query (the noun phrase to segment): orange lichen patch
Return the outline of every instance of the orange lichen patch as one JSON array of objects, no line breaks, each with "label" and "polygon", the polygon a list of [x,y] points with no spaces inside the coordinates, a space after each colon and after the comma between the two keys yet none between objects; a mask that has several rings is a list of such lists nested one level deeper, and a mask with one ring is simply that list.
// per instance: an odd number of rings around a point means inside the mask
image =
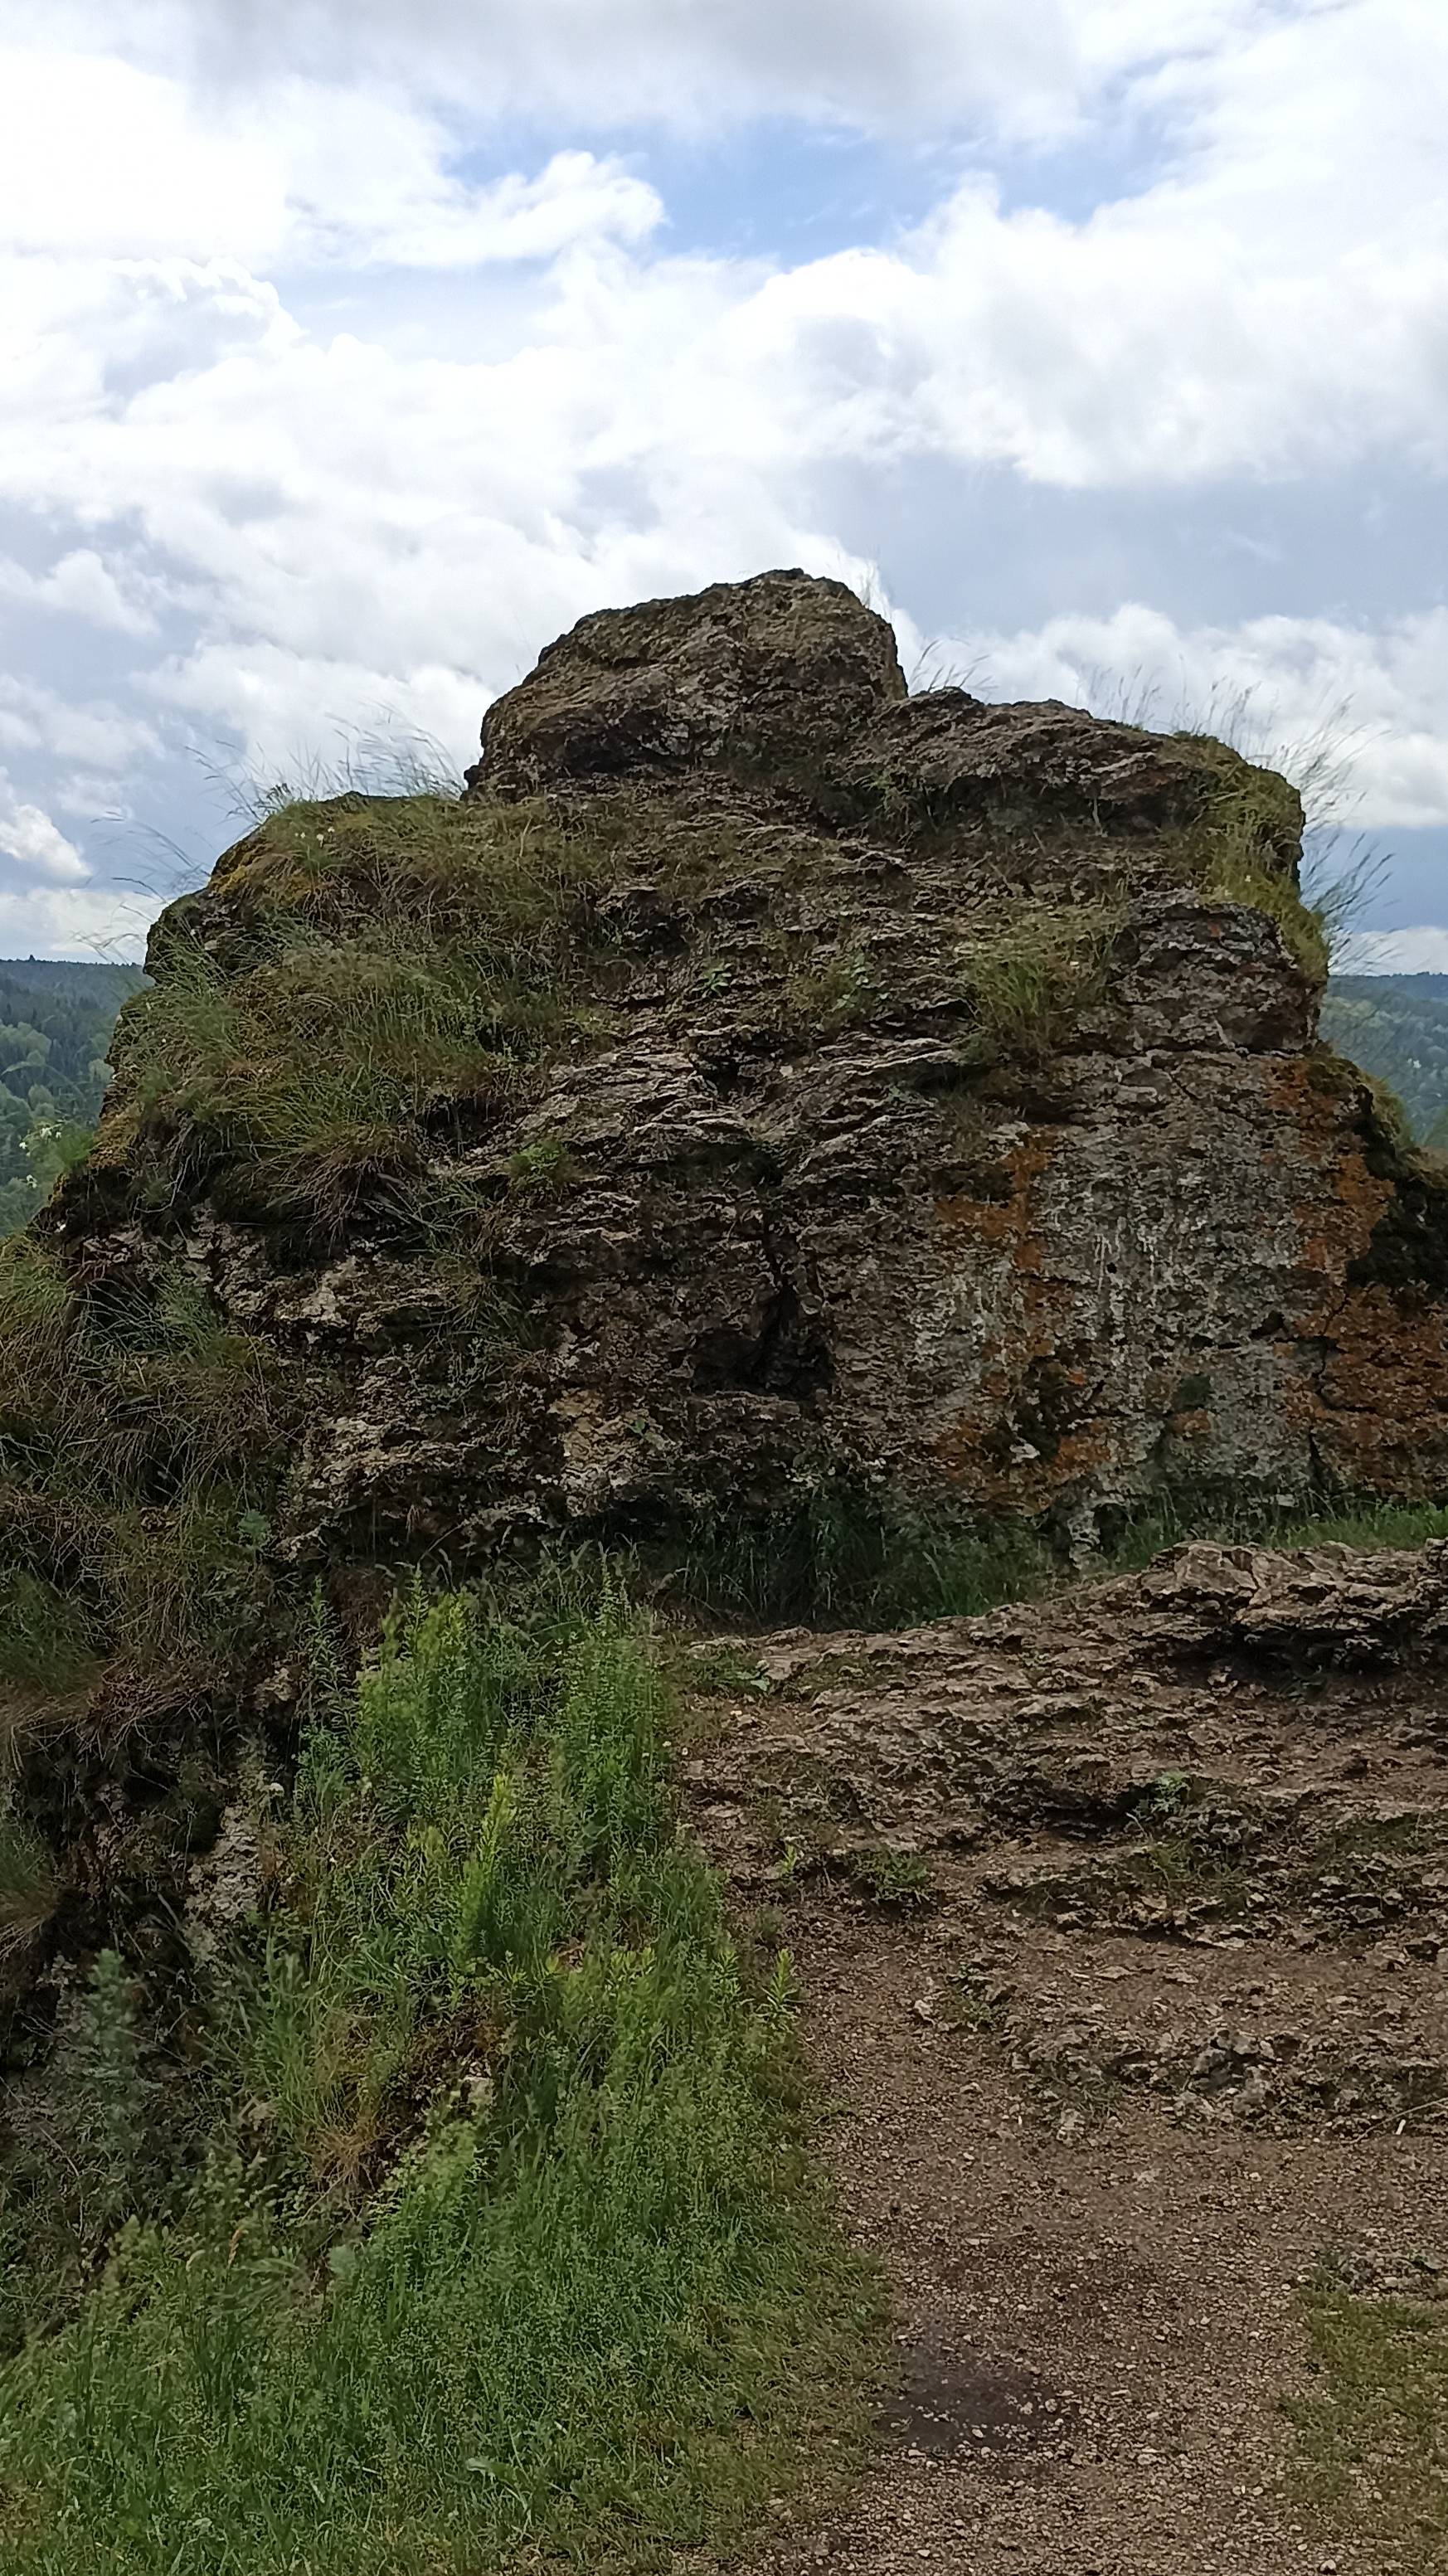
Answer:
[{"label": "orange lichen patch", "polygon": [[1207,1442],[1212,1438],[1215,1428],[1213,1415],[1205,1408],[1171,1414],[1168,1426],[1173,1437],[1187,1442]]},{"label": "orange lichen patch", "polygon": [[1367,1411],[1382,1419],[1416,1423],[1421,1433],[1431,1430],[1433,1416],[1439,1416],[1439,1436],[1448,1441],[1448,1316],[1436,1308],[1415,1319],[1405,1314],[1399,1300],[1379,1285],[1351,1292],[1332,1319],[1333,1352],[1323,1368],[1320,1381],[1321,1398],[1329,1411]]},{"label": "orange lichen patch", "polygon": [[984,1509],[1035,1515],[1045,1510],[1055,1499],[1111,1463],[1116,1453],[1109,1424],[1094,1421],[1062,1436],[1050,1455],[1024,1456],[1022,1443],[1011,1442],[998,1414],[987,1417],[963,1416],[936,1440],[934,1456],[972,1502]]},{"label": "orange lichen patch", "polygon": [[1367,1155],[1372,1133],[1365,1085],[1352,1069],[1334,1059],[1307,1057],[1273,1068],[1273,1105],[1306,1151],[1314,1187],[1295,1207],[1302,1237],[1297,1280],[1315,1291],[1293,1320],[1302,1341],[1326,1346],[1320,1366],[1307,1376],[1284,1372],[1279,1399],[1284,1420],[1309,1431],[1324,1469],[1351,1488],[1411,1498],[1441,1492],[1448,1483],[1448,1313],[1435,1301],[1421,1307],[1379,1281],[1349,1286],[1352,1265],[1363,1261],[1397,1195],[1391,1170],[1370,1170]]},{"label": "orange lichen patch", "polygon": [[[977,1281],[981,1308],[993,1326],[983,1342],[973,1399],[933,1442],[934,1455],[947,1474],[984,1508],[1037,1512],[1112,1460],[1113,1443],[1107,1423],[1070,1421],[1071,1400],[1087,1385],[1087,1370],[1057,1358],[1059,1348],[1070,1336],[1069,1290],[1048,1276],[1048,1242],[1037,1221],[1033,1189],[1055,1153],[1053,1138],[1038,1128],[1004,1151],[991,1176],[1002,1184],[990,1194],[958,1193],[936,1198],[936,1216],[962,1248],[961,1268]],[[1066,1414],[1043,1431],[1042,1414]]]},{"label": "orange lichen patch", "polygon": [[1010,1253],[1014,1268],[1029,1275],[1041,1272],[1045,1247],[1031,1205],[1033,1186],[1052,1159],[1053,1146],[1049,1136],[1037,1129],[1003,1152],[996,1170],[1006,1187],[987,1196],[966,1192],[938,1195],[934,1201],[937,1218],[945,1228],[967,1235],[972,1242]]},{"label": "orange lichen patch", "polygon": [[1037,1256],[1025,1265],[1037,1269],[1043,1245],[1030,1200],[1034,1185],[1053,1158],[1054,1147],[1050,1135],[1036,1128],[1002,1150],[991,1175],[1004,1185],[985,1194],[966,1192],[937,1195],[934,1209],[943,1226],[969,1233],[973,1239],[995,1247],[1013,1246],[1019,1254],[1029,1249]]},{"label": "orange lichen patch", "polygon": [[1344,1115],[1345,1101],[1338,1086],[1324,1087],[1318,1062],[1310,1057],[1297,1057],[1275,1063],[1268,1077],[1269,1104],[1279,1119],[1291,1126],[1329,1196],[1325,1207],[1320,1190],[1298,1211],[1304,1238],[1304,1256],[1315,1266],[1335,1268],[1364,1250],[1393,1195],[1392,1181],[1369,1171],[1362,1136]]}]

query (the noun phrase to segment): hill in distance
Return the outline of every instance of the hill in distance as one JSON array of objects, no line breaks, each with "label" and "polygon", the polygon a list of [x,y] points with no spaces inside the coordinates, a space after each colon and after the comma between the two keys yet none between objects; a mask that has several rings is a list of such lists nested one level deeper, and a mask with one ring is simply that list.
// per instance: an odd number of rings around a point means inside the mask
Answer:
[{"label": "hill in distance", "polygon": [[42,1204],[58,1172],[97,1120],[109,1075],[108,1052],[120,1005],[145,981],[141,969],[129,964],[28,959],[0,961],[0,1235],[16,1230]]},{"label": "hill in distance", "polygon": [[1375,1078],[1388,1084],[1402,1103],[1415,1138],[1439,1146],[1448,1144],[1448,975],[1423,973],[1386,976],[1336,976],[1324,999],[1321,1028],[1324,1038]]}]

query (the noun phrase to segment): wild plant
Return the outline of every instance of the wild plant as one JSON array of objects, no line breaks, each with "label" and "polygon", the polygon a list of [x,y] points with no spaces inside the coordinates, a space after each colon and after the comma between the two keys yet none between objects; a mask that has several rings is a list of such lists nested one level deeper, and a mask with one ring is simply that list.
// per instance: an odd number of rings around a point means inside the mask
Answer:
[{"label": "wild plant", "polygon": [[[528,2548],[638,2565],[730,2536],[780,2483],[794,2442],[824,2419],[848,2432],[874,2320],[873,2293],[835,2238],[789,2106],[790,1969],[756,1996],[728,1934],[716,1880],[677,1829],[665,1765],[668,1705],[648,1631],[615,1590],[559,1576],[531,1606],[413,1597],[353,1692],[332,1700],[307,1740],[263,1919],[217,1976],[215,2052],[231,2107],[178,2220],[126,2229],[76,2321],[33,2340],[0,2374],[0,2493],[15,2576],[159,2576],[190,2549],[227,2576],[258,2564],[315,2576],[452,2576]],[[119,2147],[145,2113],[116,1971],[103,1969],[106,2086]]]}]

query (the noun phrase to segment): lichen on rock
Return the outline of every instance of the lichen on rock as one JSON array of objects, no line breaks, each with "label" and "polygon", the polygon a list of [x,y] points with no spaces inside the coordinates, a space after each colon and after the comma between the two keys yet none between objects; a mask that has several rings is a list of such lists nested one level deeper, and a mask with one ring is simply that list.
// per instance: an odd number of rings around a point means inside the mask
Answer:
[{"label": "lichen on rock", "polygon": [[[990,706],[955,688],[907,696],[889,628],[839,584],[785,572],[585,619],[493,708],[462,799],[343,797],[266,817],[155,930],[152,989],[126,1011],[116,1081],[94,1157],[64,1184],[36,1238],[92,1354],[138,1328],[178,1275],[211,1317],[212,1348],[266,1384],[264,1461],[231,1458],[226,1483],[264,1564],[293,1587],[419,1560],[461,1573],[550,1536],[662,1545],[755,1528],[762,1548],[822,1495],[1034,1522],[1080,1549],[1101,1525],[1167,1497],[1243,1492],[1286,1505],[1335,1485],[1420,1496],[1448,1486],[1448,1190],[1387,1130],[1361,1078],[1317,1045],[1314,926],[1296,887],[1301,810],[1291,789],[1222,746],[1098,720],[1070,706]],[[42,1452],[22,1387],[5,1401],[27,1571],[46,1580]],[[165,1518],[183,1489],[174,1457],[156,1457],[134,1507]],[[97,1643],[111,1646],[103,1569],[92,1578]]]}]

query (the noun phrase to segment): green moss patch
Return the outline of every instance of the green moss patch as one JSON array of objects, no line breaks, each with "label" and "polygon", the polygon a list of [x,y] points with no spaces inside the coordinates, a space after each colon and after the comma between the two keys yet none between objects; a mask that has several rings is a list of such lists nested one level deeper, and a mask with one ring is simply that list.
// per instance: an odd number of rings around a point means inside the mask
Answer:
[{"label": "green moss patch", "polygon": [[1298,2489],[1328,2529],[1369,2546],[1375,2558],[1391,2550],[1393,2566],[1424,2572],[1448,2567],[1448,2312],[1441,2303],[1357,2296],[1330,2280],[1305,2293],[1302,2307],[1314,2375],[1307,2392],[1286,2402],[1296,2439]]}]

